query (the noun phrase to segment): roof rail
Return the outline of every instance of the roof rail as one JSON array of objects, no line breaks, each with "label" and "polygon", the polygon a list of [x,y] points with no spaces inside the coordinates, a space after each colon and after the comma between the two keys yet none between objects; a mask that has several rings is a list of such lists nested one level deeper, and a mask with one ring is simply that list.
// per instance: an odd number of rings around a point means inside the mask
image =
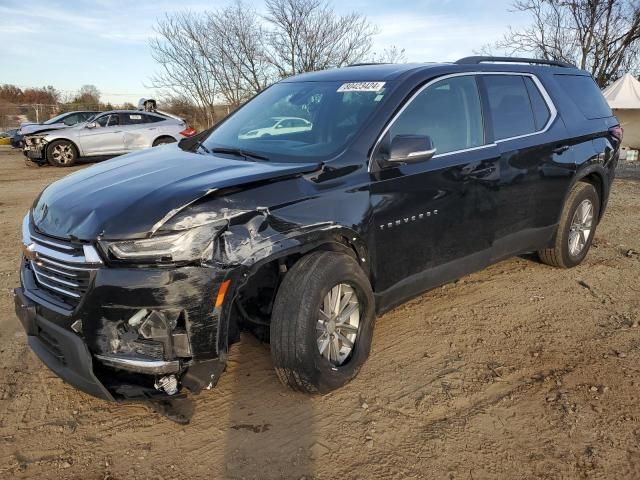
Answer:
[{"label": "roof rail", "polygon": [[456,64],[478,64],[488,62],[520,63],[535,64],[555,66],[566,68],[577,68],[575,65],[560,61],[542,59],[538,59],[514,57],[479,56],[468,56],[470,57],[465,57],[454,62]]},{"label": "roof rail", "polygon": [[347,65],[346,67],[369,66],[376,65],[382,65],[391,64],[388,62],[363,62],[361,63],[356,63]]}]

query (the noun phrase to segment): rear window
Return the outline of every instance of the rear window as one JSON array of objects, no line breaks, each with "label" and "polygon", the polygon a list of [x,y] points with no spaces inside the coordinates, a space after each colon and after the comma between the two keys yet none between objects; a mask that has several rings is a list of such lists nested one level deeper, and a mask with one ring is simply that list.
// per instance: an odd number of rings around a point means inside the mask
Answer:
[{"label": "rear window", "polygon": [[567,75],[556,74],[555,77],[565,94],[569,96],[587,119],[595,119],[609,117],[613,115],[611,110],[594,80],[589,76]]}]

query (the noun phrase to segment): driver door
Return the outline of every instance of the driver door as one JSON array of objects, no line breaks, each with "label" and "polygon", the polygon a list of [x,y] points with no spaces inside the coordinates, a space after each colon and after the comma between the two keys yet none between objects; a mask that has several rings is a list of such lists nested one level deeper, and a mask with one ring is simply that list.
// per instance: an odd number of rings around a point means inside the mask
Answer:
[{"label": "driver door", "polygon": [[[490,262],[498,204],[500,158],[497,146],[485,138],[482,103],[475,75],[467,75],[442,79],[426,86],[411,98],[391,124],[373,154],[371,193],[375,241],[376,292],[380,292],[382,305],[399,301],[483,267]],[[435,156],[427,160],[408,162],[377,161],[396,135],[428,136],[436,150]]]},{"label": "driver door", "polygon": [[83,154],[87,156],[98,155],[118,154],[125,152],[124,143],[124,134],[120,122],[119,115],[116,113],[102,115],[96,119],[94,128],[85,127],[79,135]]}]

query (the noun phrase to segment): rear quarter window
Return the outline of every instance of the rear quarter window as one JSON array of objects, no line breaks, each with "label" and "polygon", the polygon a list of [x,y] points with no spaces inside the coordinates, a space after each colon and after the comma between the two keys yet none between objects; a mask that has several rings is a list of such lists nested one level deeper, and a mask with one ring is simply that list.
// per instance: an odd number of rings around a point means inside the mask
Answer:
[{"label": "rear quarter window", "polygon": [[555,77],[562,90],[575,104],[587,119],[593,119],[604,118],[612,116],[613,114],[596,83],[590,76],[578,75],[566,75],[556,74]]}]

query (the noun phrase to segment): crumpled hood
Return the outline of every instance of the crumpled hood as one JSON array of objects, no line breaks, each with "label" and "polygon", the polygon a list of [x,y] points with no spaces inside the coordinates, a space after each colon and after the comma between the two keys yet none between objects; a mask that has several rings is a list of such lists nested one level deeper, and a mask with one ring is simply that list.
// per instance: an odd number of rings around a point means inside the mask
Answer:
[{"label": "crumpled hood", "polygon": [[57,123],[49,124],[31,124],[25,125],[23,124],[20,128],[20,133],[23,135],[27,135],[61,129],[69,128],[69,126],[61,122]]},{"label": "crumpled hood", "polygon": [[107,239],[125,239],[145,236],[172,211],[176,211],[215,190],[283,176],[315,171],[320,165],[307,163],[252,162],[183,151],[176,144],[157,147],[116,158],[71,174],[49,185],[34,204],[33,219],[38,229],[44,233],[61,238],[74,238],[82,240],[93,240],[100,236]]}]

